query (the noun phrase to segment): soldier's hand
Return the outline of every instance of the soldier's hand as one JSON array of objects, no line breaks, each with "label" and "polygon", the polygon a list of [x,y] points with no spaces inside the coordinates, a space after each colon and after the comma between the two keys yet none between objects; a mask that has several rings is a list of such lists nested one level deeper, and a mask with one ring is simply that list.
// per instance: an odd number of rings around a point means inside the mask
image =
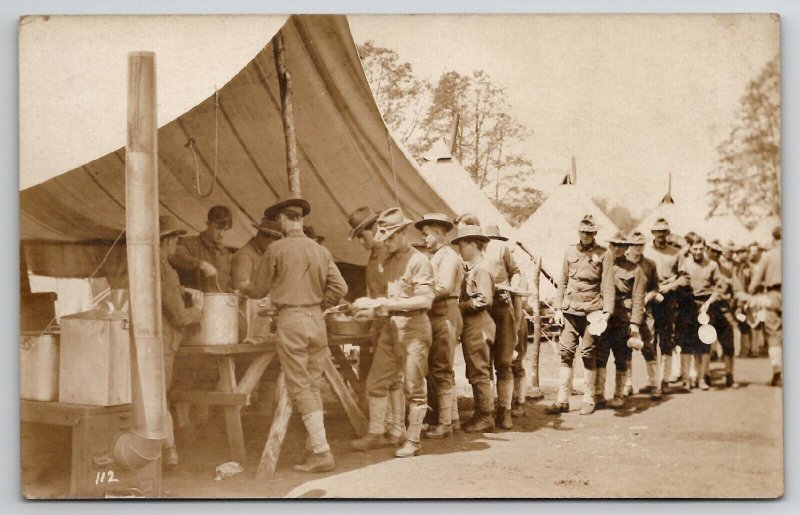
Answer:
[{"label": "soldier's hand", "polygon": [[602,314],[603,320],[607,323],[610,318],[611,314],[609,312],[603,311]]},{"label": "soldier's hand", "polygon": [[379,297],[375,299],[378,304],[374,309],[375,314],[379,316],[384,316],[388,314],[387,312],[390,306],[390,300],[385,297]]},{"label": "soldier's hand", "polygon": [[631,323],[629,326],[629,330],[631,335],[638,336],[640,335],[640,331],[639,326],[638,324]]},{"label": "soldier's hand", "polygon": [[554,322],[556,326],[562,327],[564,326],[564,322],[563,311],[561,310],[555,310],[554,313]]},{"label": "soldier's hand", "polygon": [[375,309],[371,308],[367,309],[360,310],[355,312],[353,316],[354,319],[368,319],[375,318],[376,314],[375,313]]},{"label": "soldier's hand", "polygon": [[198,292],[194,293],[193,291],[192,298],[192,305],[202,311],[204,307],[204,297],[202,293],[203,292]]},{"label": "soldier's hand", "polygon": [[209,263],[204,261],[202,261],[200,265],[200,268],[203,273],[208,277],[215,276],[217,275],[217,271],[215,267]]}]

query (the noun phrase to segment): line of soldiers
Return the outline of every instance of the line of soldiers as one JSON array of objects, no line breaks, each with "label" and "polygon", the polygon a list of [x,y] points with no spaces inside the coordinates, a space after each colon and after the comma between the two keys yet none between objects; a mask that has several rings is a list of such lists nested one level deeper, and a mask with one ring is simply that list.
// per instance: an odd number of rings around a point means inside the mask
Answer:
[{"label": "line of soldiers", "polygon": [[[422,436],[431,439],[444,439],[461,427],[469,433],[513,428],[512,416],[521,415],[526,393],[525,374],[521,364],[527,344],[527,323],[522,314],[521,293],[525,291],[524,280],[508,246],[496,227],[488,226],[483,231],[476,216],[466,213],[453,222],[442,213],[428,213],[416,221],[408,219],[400,208],[390,208],[378,213],[366,206],[355,210],[349,217],[351,239],[356,239],[371,253],[365,271],[368,295],[375,300],[374,305],[360,310],[355,316],[369,318],[382,315],[387,317],[378,334],[366,387],[369,416],[369,433],[351,443],[351,449],[360,451],[384,447],[395,448],[395,457],[411,457],[420,453]],[[454,357],[459,340],[462,344],[467,378],[473,389],[475,408],[472,419],[461,425],[455,392]],[[407,229],[412,225],[422,232],[424,243],[414,246]],[[430,405],[435,406],[434,415],[426,430],[424,420]],[[457,237],[449,239],[447,234],[457,227]],[[496,378],[496,393],[492,387],[492,375]]]},{"label": "line of soldiers", "polygon": [[[667,220],[659,219],[651,229],[653,240],[649,246],[643,233],[635,232],[628,238],[619,233],[609,241],[610,249],[600,246],[595,239],[597,228],[591,215],[586,215],[578,226],[579,242],[566,250],[554,306],[556,323],[562,327],[559,343],[561,361],[558,374],[558,392],[556,402],[544,410],[549,414],[568,413],[573,379],[573,362],[579,348],[584,368],[584,394],[580,415],[589,415],[601,407],[621,408],[631,391],[631,361],[633,349],[641,350],[646,363],[648,386],[641,390],[657,400],[668,391],[675,346],[680,348],[680,373],[678,379],[685,392],[695,388],[708,391],[711,380],[709,372],[711,343],[718,343],[722,350],[726,387],[734,387],[734,326],[745,311],[758,310],[763,321],[773,370],[772,386],[781,386],[781,308],[780,228],[775,228],[773,246],[753,267],[746,284],[737,278],[745,275],[743,260],[734,261],[717,240],[707,245],[702,237],[694,233],[687,234],[683,245],[674,245]],[[616,369],[613,398],[607,402],[605,398],[606,372],[609,356],[612,352]],[[694,380],[689,372],[693,364],[696,370]]]}]

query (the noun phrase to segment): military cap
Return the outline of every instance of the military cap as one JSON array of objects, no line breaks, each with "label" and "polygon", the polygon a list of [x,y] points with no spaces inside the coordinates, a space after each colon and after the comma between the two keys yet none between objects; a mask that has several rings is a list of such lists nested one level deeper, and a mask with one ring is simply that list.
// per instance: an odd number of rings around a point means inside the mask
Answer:
[{"label": "military cap", "polygon": [[446,231],[450,231],[454,226],[453,222],[449,220],[447,215],[440,213],[428,213],[423,215],[421,219],[414,224],[417,229],[420,230],[426,225],[439,225],[445,228]]},{"label": "military cap", "polygon": [[459,228],[457,237],[450,241],[453,244],[457,244],[461,241],[465,241],[470,240],[479,241],[486,243],[491,239],[483,233],[479,225],[464,225]]},{"label": "military cap", "polygon": [[375,241],[384,241],[401,229],[413,224],[413,221],[407,218],[400,207],[392,207],[381,212],[376,222],[376,228]]},{"label": "military cap", "polygon": [[670,227],[668,221],[664,218],[658,218],[655,222],[651,228],[651,232],[656,231],[670,231]]},{"label": "military cap", "polygon": [[579,232],[597,232],[597,227],[594,218],[591,214],[588,214],[583,217],[579,223],[578,228]]},{"label": "military cap", "polygon": [[352,227],[348,237],[349,241],[357,237],[363,231],[371,227],[376,221],[380,213],[378,213],[368,206],[363,206],[358,208],[348,216],[348,224]]},{"label": "military cap", "polygon": [[644,235],[639,231],[634,231],[628,240],[631,245],[638,246],[646,244],[646,239]]},{"label": "military cap", "polygon": [[302,209],[302,216],[307,216],[310,212],[311,209],[310,204],[307,200],[299,197],[290,197],[279,201],[269,207],[264,211],[264,215],[269,219],[276,219],[280,211],[286,208],[295,207]]}]

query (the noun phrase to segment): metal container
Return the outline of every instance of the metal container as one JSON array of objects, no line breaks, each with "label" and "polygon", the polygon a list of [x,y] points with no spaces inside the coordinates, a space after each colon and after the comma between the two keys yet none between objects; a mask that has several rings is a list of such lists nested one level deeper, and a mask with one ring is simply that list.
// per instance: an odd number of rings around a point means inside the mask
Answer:
[{"label": "metal container", "polygon": [[267,299],[246,299],[244,304],[246,328],[246,332],[245,341],[255,343],[263,343],[269,340],[271,333],[271,329],[272,317],[266,314],[270,306]]},{"label": "metal container", "polygon": [[57,401],[59,389],[59,345],[60,335],[55,332],[26,332],[22,331],[20,341],[20,398],[25,400],[42,401]]},{"label": "metal container", "polygon": [[326,322],[327,330],[330,335],[350,337],[360,337],[372,335],[373,319],[356,319],[352,318],[342,319],[338,319],[331,317],[327,317]]},{"label": "metal container", "polygon": [[233,345],[238,343],[238,312],[239,300],[237,295],[225,293],[204,293],[204,304],[200,326],[200,340],[192,343],[202,345]]},{"label": "metal container", "polygon": [[131,353],[130,332],[127,313],[115,311],[94,310],[62,317],[61,322],[61,345],[59,375],[59,402],[101,406],[112,406],[131,403]]}]

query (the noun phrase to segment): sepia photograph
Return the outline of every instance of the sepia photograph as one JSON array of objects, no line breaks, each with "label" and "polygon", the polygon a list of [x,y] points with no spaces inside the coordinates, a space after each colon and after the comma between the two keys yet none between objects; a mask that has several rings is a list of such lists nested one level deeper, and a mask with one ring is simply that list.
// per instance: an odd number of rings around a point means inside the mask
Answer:
[{"label": "sepia photograph", "polygon": [[777,499],[784,495],[781,167],[781,18],[776,13],[701,14],[552,14],[32,15],[19,18],[19,485],[24,499],[598,499]]}]

